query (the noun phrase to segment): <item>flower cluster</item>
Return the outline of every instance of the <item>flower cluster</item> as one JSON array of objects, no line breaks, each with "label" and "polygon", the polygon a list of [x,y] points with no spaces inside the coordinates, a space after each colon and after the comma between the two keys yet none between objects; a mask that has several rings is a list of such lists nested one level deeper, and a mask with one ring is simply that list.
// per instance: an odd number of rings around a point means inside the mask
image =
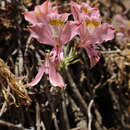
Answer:
[{"label": "flower cluster", "polygon": [[[47,0],[47,1],[42,4],[43,5],[37,6],[35,7],[34,11],[25,12],[24,15],[26,20],[30,22],[32,25],[28,27],[28,28],[31,33],[31,37],[37,39],[40,43],[49,45],[53,47],[49,55],[46,56],[45,61],[41,66],[39,69],[38,73],[35,78],[29,85],[32,86],[36,85],[41,79],[44,73],[49,75],[49,79],[50,83],[54,86],[63,87],[65,86],[63,79],[59,72],[59,66],[62,61],[64,57],[63,51],[65,43],[66,44],[70,42],[76,35],[79,36],[80,40],[78,47],[83,48],[86,50],[90,60],[91,67],[92,67],[99,61],[99,57],[98,54],[94,48],[95,46],[100,44],[106,41],[110,40],[114,38],[114,28],[110,25],[106,23],[101,24],[101,17],[98,9],[90,7],[88,3],[82,3],[78,4],[74,2],[72,2],[69,4],[71,8],[71,13],[67,13],[59,14],[58,11],[58,7],[57,7],[53,5],[54,3]],[[72,14],[73,16],[74,21],[68,21],[68,17]]]},{"label": "flower cluster", "polygon": [[79,21],[81,23],[79,27],[79,29],[80,43],[79,47],[80,47],[84,48],[87,52],[88,56],[90,60],[91,67],[93,67],[99,60],[100,59],[95,49],[94,50],[95,45],[98,45],[109,40],[113,39],[114,37],[114,28],[110,25],[106,23],[101,24],[101,17],[98,9],[96,8],[92,8],[86,3],[76,4],[78,3],[72,2],[71,3],[71,10],[75,21]]}]

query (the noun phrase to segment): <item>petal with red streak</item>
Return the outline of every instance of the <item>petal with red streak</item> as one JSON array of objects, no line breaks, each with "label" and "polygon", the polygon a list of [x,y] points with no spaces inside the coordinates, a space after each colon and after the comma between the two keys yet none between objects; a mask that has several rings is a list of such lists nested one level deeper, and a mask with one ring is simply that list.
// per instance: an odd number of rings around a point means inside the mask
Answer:
[{"label": "petal with red streak", "polygon": [[49,26],[48,26],[44,24],[41,23],[28,27],[30,32],[31,32],[31,36],[36,39],[41,43],[53,46],[55,46],[55,41],[53,39],[52,34],[50,30]]},{"label": "petal with red streak", "polygon": [[95,48],[87,47],[85,49],[87,52],[88,56],[90,60],[90,67],[93,68],[97,63],[98,61],[99,63],[100,58],[97,53],[94,49]]},{"label": "petal with red streak", "polygon": [[63,88],[65,86],[62,76],[57,72],[55,67],[53,63],[50,63],[49,70],[49,80],[52,85],[56,87],[60,87]]},{"label": "petal with red streak", "polygon": [[96,41],[96,44],[100,44],[107,41],[112,40],[114,37],[115,29],[110,25],[106,23],[104,24],[102,24],[99,28],[95,29],[95,30],[94,34],[93,34]]},{"label": "petal with red streak", "polygon": [[65,25],[63,29],[62,30],[60,37],[60,40],[62,44],[65,44],[73,39],[74,37],[75,36],[80,33],[79,32],[78,30],[79,28],[79,23],[78,22],[68,21]]},{"label": "petal with red streak", "polygon": [[42,64],[38,71],[38,72],[36,76],[32,81],[33,82],[28,83],[27,86],[32,86],[30,87],[37,85],[41,79],[45,71],[45,67],[44,64]]}]

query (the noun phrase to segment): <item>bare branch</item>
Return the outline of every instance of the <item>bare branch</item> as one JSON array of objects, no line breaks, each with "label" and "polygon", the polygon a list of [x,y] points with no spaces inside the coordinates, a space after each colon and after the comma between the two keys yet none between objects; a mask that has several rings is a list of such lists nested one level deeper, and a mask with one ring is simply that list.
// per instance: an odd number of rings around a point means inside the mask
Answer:
[{"label": "bare branch", "polygon": [[91,130],[91,126],[92,120],[91,108],[94,102],[94,100],[91,100],[88,106],[88,130]]}]

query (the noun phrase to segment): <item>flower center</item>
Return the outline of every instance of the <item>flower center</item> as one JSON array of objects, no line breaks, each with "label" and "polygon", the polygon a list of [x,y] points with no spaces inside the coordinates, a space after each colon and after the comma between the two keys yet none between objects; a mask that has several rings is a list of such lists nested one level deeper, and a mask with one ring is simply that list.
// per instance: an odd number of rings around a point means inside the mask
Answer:
[{"label": "flower center", "polygon": [[81,10],[85,13],[90,13],[90,10],[88,8],[82,7]]},{"label": "flower center", "polygon": [[59,19],[54,19],[48,22],[50,23],[48,24],[52,25],[63,26],[64,25],[64,21],[63,21]]},{"label": "flower center", "polygon": [[43,15],[39,12],[35,12],[35,15],[39,17],[40,16],[41,16]]},{"label": "flower center", "polygon": [[94,27],[98,27],[100,24],[100,22],[93,20],[86,20],[85,22],[87,26]]},{"label": "flower center", "polygon": [[40,16],[42,16],[42,14],[39,8],[38,7],[35,11],[35,15],[39,17]]}]

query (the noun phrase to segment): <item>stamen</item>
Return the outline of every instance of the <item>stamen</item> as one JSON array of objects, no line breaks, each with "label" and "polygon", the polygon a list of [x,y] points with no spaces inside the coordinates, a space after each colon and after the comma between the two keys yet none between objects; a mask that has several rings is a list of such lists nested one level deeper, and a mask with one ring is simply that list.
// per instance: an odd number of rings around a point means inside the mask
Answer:
[{"label": "stamen", "polygon": [[85,22],[87,26],[91,26],[98,27],[100,24],[100,22],[93,20],[86,20]]},{"label": "stamen", "polygon": [[38,7],[36,11],[35,9],[35,15],[38,16],[42,16],[42,14],[39,8]]},{"label": "stamen", "polygon": [[37,12],[39,11],[35,12],[35,15],[38,16],[42,16],[41,12]]},{"label": "stamen", "polygon": [[90,10],[87,8],[82,7],[82,9],[81,10],[86,13],[90,13]]},{"label": "stamen", "polygon": [[59,19],[54,19],[48,22],[50,23],[48,24],[60,26],[64,25],[64,21],[63,21]]}]

